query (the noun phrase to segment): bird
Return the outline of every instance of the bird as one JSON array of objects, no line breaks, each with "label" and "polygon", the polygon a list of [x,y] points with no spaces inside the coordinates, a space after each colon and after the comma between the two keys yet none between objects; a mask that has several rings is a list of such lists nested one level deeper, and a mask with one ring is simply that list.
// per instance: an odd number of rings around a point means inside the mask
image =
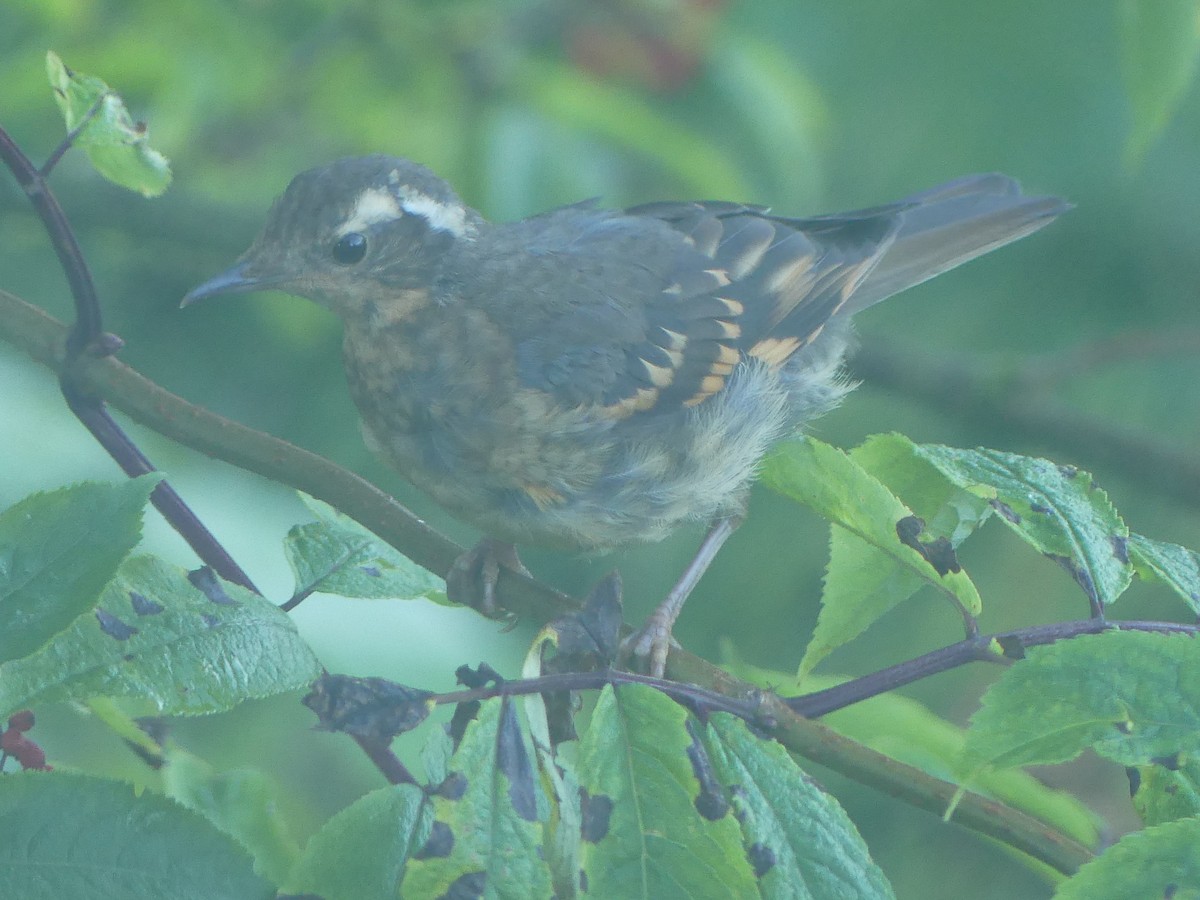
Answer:
[{"label": "bird", "polygon": [[232,267],[188,292],[182,305],[222,294],[276,289],[316,302],[341,318],[346,379],[369,447],[449,513],[481,530],[485,537],[447,573],[451,597],[475,594],[482,609],[495,611],[495,583],[501,564],[523,571],[514,545],[525,544],[593,553],[661,538],[689,522],[710,525],[696,557],[631,642],[632,651],[658,677],[664,673],[674,624],[693,586],[744,515],[747,494],[760,462],[773,445],[837,405],[853,386],[842,364],[853,343],[851,316],[897,293],[1042,228],[1070,206],[1058,197],[1025,195],[1016,181],[1002,174],[968,175],[882,206],[799,219],[775,214],[768,207],[725,201],[662,201],[614,210],[588,200],[508,223],[490,223],[429,168],[401,157],[372,155],[341,159],[298,174],[273,205],[258,236]]}]

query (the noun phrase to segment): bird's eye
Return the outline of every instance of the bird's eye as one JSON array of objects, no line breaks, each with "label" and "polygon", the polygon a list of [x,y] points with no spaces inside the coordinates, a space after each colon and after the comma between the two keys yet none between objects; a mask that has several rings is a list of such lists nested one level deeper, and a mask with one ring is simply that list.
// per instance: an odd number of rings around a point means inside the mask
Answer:
[{"label": "bird's eye", "polygon": [[360,232],[351,232],[340,237],[333,247],[332,256],[335,262],[341,265],[353,265],[362,260],[366,253],[367,247],[367,238]]}]

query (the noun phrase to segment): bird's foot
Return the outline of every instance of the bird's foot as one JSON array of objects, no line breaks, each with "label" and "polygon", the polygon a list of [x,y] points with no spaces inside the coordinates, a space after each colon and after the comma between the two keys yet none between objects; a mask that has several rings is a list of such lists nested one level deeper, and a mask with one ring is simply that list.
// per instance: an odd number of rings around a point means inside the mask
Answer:
[{"label": "bird's foot", "polygon": [[483,538],[475,546],[458,557],[446,577],[448,599],[452,602],[472,607],[487,617],[495,619],[504,618],[505,614],[499,607],[496,600],[496,587],[502,566],[527,576],[529,572],[521,562],[513,544],[490,538]]},{"label": "bird's foot", "polygon": [[638,662],[638,668],[644,669],[651,677],[660,678],[664,676],[666,663],[670,650],[680,646],[671,634],[675,616],[661,605],[647,619],[641,628],[622,640],[620,658]]}]

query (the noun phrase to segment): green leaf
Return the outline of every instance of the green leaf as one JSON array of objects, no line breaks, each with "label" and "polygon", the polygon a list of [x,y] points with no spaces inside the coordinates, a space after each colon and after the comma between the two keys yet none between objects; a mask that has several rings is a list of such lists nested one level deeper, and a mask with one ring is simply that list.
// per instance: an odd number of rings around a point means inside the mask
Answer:
[{"label": "green leaf", "polygon": [[551,119],[611,141],[618,145],[644,154],[680,180],[686,190],[705,196],[743,197],[748,195],[748,188],[737,161],[699,133],[671,120],[647,104],[642,95],[589,76],[574,67],[554,62],[526,59],[512,84],[513,88],[535,108]]},{"label": "green leaf", "polygon": [[[935,714],[917,700],[887,692],[822,717],[822,722],[840,733],[874,750],[943,780],[958,783],[965,740],[965,729]],[[974,788],[1061,830],[1086,846],[1095,846],[1099,841],[1100,821],[1083,803],[1069,793],[1053,789],[1024,771],[1012,769],[987,769],[977,773],[971,782]],[[727,647],[723,649],[722,667],[736,676],[787,696],[794,696],[796,692],[780,690],[795,678],[790,674],[752,666],[735,658]],[[814,674],[805,679],[805,688],[810,692],[832,687],[848,679]]]},{"label": "green leaf", "polygon": [[250,900],[275,898],[275,888],[254,872],[251,859],[238,844],[199,815],[166,798],[147,792],[137,795],[128,784],[88,776],[60,773],[21,773],[0,777],[0,897],[28,900],[62,900],[67,897],[94,900]]},{"label": "green leaf", "polygon": [[170,164],[163,155],[149,146],[149,132],[145,123],[134,122],[120,97],[99,78],[71,71],[52,50],[46,57],[47,76],[69,132],[83,125],[74,142],[84,149],[96,170],[109,181],[151,197],[162,194],[171,182]]},{"label": "green leaf", "polygon": [[579,778],[582,794],[583,841],[580,859],[590,895],[599,897],[644,898],[759,897],[754,877],[742,847],[740,831],[722,786],[713,783],[699,738],[689,733],[687,711],[656,690],[638,685],[604,688],[579,748]]},{"label": "green leaf", "polygon": [[[831,528],[831,548],[817,632],[801,663],[800,674],[804,678],[828,648],[844,643],[927,584],[927,570],[916,571],[886,550],[876,546],[842,527]],[[920,457],[914,444],[901,435],[877,435],[849,453],[851,459],[893,492],[915,514],[926,522],[925,532],[932,538],[946,538],[955,549],[992,513],[985,501],[950,483],[936,468]]]},{"label": "green leaf", "polygon": [[326,900],[396,900],[408,861],[428,838],[433,813],[424,792],[416,785],[402,784],[379,789],[367,794],[331,818],[311,839],[288,882],[288,894],[314,894]]},{"label": "green leaf", "polygon": [[96,604],[102,588],[140,537],[143,507],[161,476],[150,475],[117,484],[85,483],[27,497],[0,515],[0,663],[30,654]]},{"label": "green leaf", "polygon": [[1200,816],[1200,757],[1172,758],[1168,764],[1154,764],[1137,767],[1131,771],[1132,800],[1139,815],[1147,826],[1183,818]]},{"label": "green leaf", "polygon": [[[572,770],[557,751],[560,744],[552,734],[545,694],[534,693],[525,696],[522,701],[535,754],[539,778],[550,799],[551,817],[543,850],[550,869],[556,897],[574,897],[580,893],[580,836],[582,828],[579,785]],[[521,677],[527,680],[545,675],[544,662],[551,649],[559,647],[559,632],[552,622],[545,627],[533,641],[522,664]]]},{"label": "green leaf", "polygon": [[375,599],[408,599],[423,598],[446,604],[444,580],[413,562],[358,523],[316,499],[302,495],[306,504],[318,518],[317,522],[292,527],[285,541],[285,552],[296,579],[297,591],[316,591],[348,597]]},{"label": "green leaf", "polygon": [[1133,571],[1128,554],[1128,529],[1103,492],[1094,485],[1091,475],[1073,467],[1057,465],[1051,461],[986,449],[965,450],[936,445],[920,445],[917,451],[955,484],[993,503],[1001,520],[1028,543],[1065,567],[1091,601],[1107,604],[1114,602],[1130,583]]},{"label": "green leaf", "polygon": [[1194,638],[1186,635],[1112,631],[1028,649],[1027,658],[1012,665],[984,696],[968,730],[967,758],[1000,767],[1063,762],[1090,748],[1099,755],[1125,765],[1137,765],[1177,754],[1200,754],[1200,658]]},{"label": "green leaf", "polygon": [[277,884],[282,883],[299,857],[299,848],[289,835],[276,806],[276,790],[269,778],[262,773],[249,769],[219,772],[203,760],[177,747],[172,747],[166,755],[167,763],[163,770],[164,787],[168,796],[205,817],[215,826],[238,841],[254,858],[256,871]]},{"label": "green leaf", "polygon": [[150,557],[134,557],[125,562],[103,593],[97,611],[84,615],[33,655],[0,665],[0,714],[38,703],[66,700],[84,700],[99,695],[136,699],[147,713],[196,714],[227,710],[247,699],[263,697],[306,686],[319,672],[319,664],[285,613],[252,592],[218,580],[205,568],[190,576],[204,589],[194,586],[187,572]]},{"label": "green leaf", "polygon": [[451,763],[451,775],[433,798],[434,818],[429,837],[415,855],[403,882],[406,897],[483,896],[518,899],[551,896],[551,875],[541,852],[546,806],[534,769],[528,733],[519,725],[515,704],[507,697],[484,702],[476,719],[470,723]]},{"label": "green leaf", "polygon": [[1200,4],[1195,0],[1120,0],[1118,7],[1124,79],[1133,109],[1134,119],[1125,150],[1126,163],[1132,165],[1139,163],[1149,148],[1165,129],[1193,81],[1200,49]]},{"label": "green leaf", "polygon": [[883,873],[871,859],[865,843],[840,805],[801,771],[787,751],[777,742],[752,735],[743,721],[727,714],[714,714],[706,730],[706,742],[716,775],[730,788],[735,815],[742,828],[745,847],[759,881],[762,897],[801,900],[822,900],[826,898],[890,898],[895,895]]},{"label": "green leaf", "polygon": [[1129,556],[1136,572],[1143,580],[1161,582],[1182,597],[1194,613],[1200,616],[1200,553],[1178,545],[1151,540],[1136,533],[1129,536]]},{"label": "green leaf", "polygon": [[[933,586],[963,610],[975,616],[982,607],[978,592],[964,571],[941,574],[917,550],[900,542],[896,524],[914,514],[888,488],[843,451],[811,438],[781,445],[764,462],[761,478],[770,488],[812,508],[835,525],[871,548],[870,554],[844,537],[834,537],[839,556],[831,562],[828,580],[833,591],[824,597],[816,629],[799,667],[802,677],[833,650],[857,636],[884,613],[925,583]],[[873,562],[871,569],[863,569],[864,560]]]},{"label": "green leaf", "polygon": [[1059,885],[1054,900],[1178,900],[1197,900],[1200,896],[1200,819],[1190,818],[1151,827],[1125,835],[1101,855],[1082,866],[1075,876]]}]

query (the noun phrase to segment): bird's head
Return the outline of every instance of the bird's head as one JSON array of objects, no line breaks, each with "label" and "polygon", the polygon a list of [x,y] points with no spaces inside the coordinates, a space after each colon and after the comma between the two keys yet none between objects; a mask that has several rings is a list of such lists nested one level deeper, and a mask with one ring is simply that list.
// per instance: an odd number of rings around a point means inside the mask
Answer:
[{"label": "bird's head", "polygon": [[306,297],[344,315],[357,311],[363,304],[381,301],[428,284],[439,259],[458,241],[471,240],[484,222],[478,214],[462,203],[450,187],[425,167],[404,159],[377,155],[344,159],[298,174],[273,206],[262,231],[251,246],[230,269],[196,287],[184,297],[183,306],[220,294],[261,290],[279,290]]}]

